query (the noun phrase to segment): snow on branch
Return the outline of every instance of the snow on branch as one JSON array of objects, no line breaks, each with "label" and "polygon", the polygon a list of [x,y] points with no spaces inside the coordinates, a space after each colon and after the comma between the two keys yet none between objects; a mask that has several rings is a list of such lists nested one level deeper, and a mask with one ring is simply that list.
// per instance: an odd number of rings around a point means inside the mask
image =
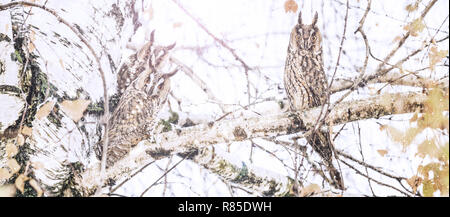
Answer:
[{"label": "snow on branch", "polygon": [[[261,137],[271,137],[296,133],[300,135],[315,124],[321,108],[319,107],[294,114],[285,113],[272,115],[219,121],[214,123],[202,124],[155,135],[154,141],[146,141],[137,146],[126,158],[118,162],[107,171],[107,179],[116,181],[129,175],[134,171],[145,165],[149,162],[173,154],[185,155],[191,153],[195,153],[190,159],[231,182],[245,185],[247,180],[253,182],[247,186],[262,195],[267,195],[269,191],[271,195],[282,195],[288,192],[286,188],[290,182],[288,177],[276,178],[271,178],[260,176],[255,173],[247,172],[246,182],[238,178],[242,173],[243,167],[230,163],[222,153],[216,154],[211,145],[219,143],[227,143]],[[422,108],[426,99],[426,94],[410,92],[379,95],[371,98],[340,103],[330,113],[327,120],[328,125],[336,125],[365,119],[376,118],[388,115],[410,113]],[[97,169],[93,168],[84,172],[78,181],[82,191],[88,194],[92,193],[96,186],[94,180]],[[263,183],[260,185],[253,185],[256,183]]]}]

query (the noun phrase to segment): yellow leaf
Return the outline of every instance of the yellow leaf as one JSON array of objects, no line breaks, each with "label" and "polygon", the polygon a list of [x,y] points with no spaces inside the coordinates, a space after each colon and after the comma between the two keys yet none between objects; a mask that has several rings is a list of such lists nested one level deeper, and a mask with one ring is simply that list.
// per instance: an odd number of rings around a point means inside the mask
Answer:
[{"label": "yellow leaf", "polygon": [[441,61],[442,59],[446,58],[447,54],[448,54],[448,50],[438,50],[436,46],[434,46],[430,48],[429,59],[429,65],[431,70],[433,71],[435,67],[435,65]]},{"label": "yellow leaf", "polygon": [[29,182],[29,183],[34,189],[37,193],[37,197],[41,197],[43,193],[43,191],[39,185],[36,180],[32,179]]},{"label": "yellow leaf", "polygon": [[298,7],[297,3],[293,0],[287,0],[286,2],[285,0],[284,8],[286,13],[290,12],[295,13],[296,13],[296,12],[298,8]]},{"label": "yellow leaf", "polygon": [[17,146],[13,143],[7,143],[6,146],[6,153],[7,157],[11,157],[15,156],[18,152],[18,150]]},{"label": "yellow leaf", "polygon": [[388,152],[388,151],[384,149],[380,149],[376,151],[380,154],[380,155],[384,157]]},{"label": "yellow leaf", "polygon": [[300,193],[300,197],[303,197],[310,196],[319,192],[320,192],[321,189],[319,185],[315,184],[311,184],[307,186],[302,189]]},{"label": "yellow leaf", "polygon": [[447,163],[442,170],[440,170],[438,175],[441,186],[440,190],[441,196],[448,196],[449,194],[449,170],[448,161],[447,159]]},{"label": "yellow leaf", "polygon": [[7,160],[6,166],[7,165],[9,167],[13,174],[17,173],[20,169],[21,167],[17,162],[15,159],[11,159]]},{"label": "yellow leaf", "polygon": [[39,108],[39,109],[36,113],[36,118],[40,120],[48,116],[52,110],[55,104],[55,102],[51,101],[49,101]]},{"label": "yellow leaf", "polygon": [[31,128],[27,126],[23,126],[22,130],[22,134],[27,136],[31,136],[32,134],[32,128]]},{"label": "yellow leaf", "polygon": [[449,121],[448,117],[443,114],[444,112],[448,112],[449,108],[449,98],[448,91],[444,93],[441,89],[437,88],[433,88],[429,93],[426,100],[423,118],[423,121],[418,122],[419,126],[424,128],[428,127],[432,128],[447,129],[449,128]]},{"label": "yellow leaf", "polygon": [[82,117],[84,112],[89,104],[90,104],[90,100],[89,100],[77,99],[79,100],[69,101],[71,100],[66,100],[61,103],[61,108],[72,120],[76,122]]},{"label": "yellow leaf", "polygon": [[25,182],[26,181],[30,178],[24,175],[25,174],[20,174],[16,179],[15,183],[15,187],[21,191],[22,194],[24,192],[24,188]]},{"label": "yellow leaf", "polygon": [[432,184],[431,180],[426,180],[424,181],[423,182],[423,195],[426,197],[432,197],[434,192],[433,183]]},{"label": "yellow leaf", "polygon": [[412,12],[418,9],[418,2],[417,0],[415,4],[408,4],[405,9],[406,10],[409,12]]},{"label": "yellow leaf", "polygon": [[16,188],[12,184],[9,184],[5,185],[1,185],[0,188],[0,197],[14,197],[16,192]]},{"label": "yellow leaf", "polygon": [[418,33],[422,32],[425,27],[425,25],[422,20],[421,18],[417,18],[410,23],[404,27],[404,30],[409,31],[410,35],[414,37],[418,36]]},{"label": "yellow leaf", "polygon": [[0,180],[6,180],[10,178],[13,174],[10,173],[8,169],[4,168],[0,168]]},{"label": "yellow leaf", "polygon": [[447,162],[448,165],[449,159],[449,141],[447,141],[444,145],[440,146],[440,152],[439,150],[440,155],[438,159],[443,162]]}]

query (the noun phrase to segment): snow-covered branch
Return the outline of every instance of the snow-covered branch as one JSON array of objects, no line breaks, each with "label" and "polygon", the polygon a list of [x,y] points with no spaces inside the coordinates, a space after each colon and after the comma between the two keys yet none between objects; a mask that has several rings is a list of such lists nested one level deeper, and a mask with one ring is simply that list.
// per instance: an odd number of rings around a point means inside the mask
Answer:
[{"label": "snow-covered branch", "polygon": [[[216,154],[211,146],[218,143],[227,143],[261,137],[271,137],[296,133],[300,135],[315,124],[321,108],[319,107],[294,114],[285,113],[272,115],[219,121],[214,123],[202,124],[155,135],[154,141],[146,141],[137,146],[128,157],[118,162],[107,171],[107,178],[114,180],[122,179],[149,162],[172,154],[180,154],[185,155],[195,152],[190,159],[229,181],[239,183],[239,177],[242,172],[242,166],[230,163],[222,153]],[[381,117],[387,115],[410,113],[422,108],[427,96],[420,93],[409,92],[403,93],[385,94],[365,99],[339,103],[328,117],[328,124],[337,125],[360,120]],[[248,187],[262,195],[266,195],[269,190],[272,195],[282,195],[288,192],[286,188],[289,184],[289,179],[285,177],[281,178],[269,178],[252,173],[248,173],[248,180],[253,180],[264,185],[249,185]],[[93,168],[84,173],[79,180],[83,192],[90,194],[95,187],[94,178],[97,170]]]}]

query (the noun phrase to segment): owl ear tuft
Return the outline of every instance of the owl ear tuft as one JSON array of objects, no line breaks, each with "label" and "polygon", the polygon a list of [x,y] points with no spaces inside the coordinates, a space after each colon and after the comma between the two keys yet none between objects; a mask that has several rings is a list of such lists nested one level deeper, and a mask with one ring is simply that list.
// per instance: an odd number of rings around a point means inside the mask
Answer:
[{"label": "owl ear tuft", "polygon": [[314,26],[316,25],[318,18],[318,13],[316,12],[315,14],[311,25]]},{"label": "owl ear tuft", "polygon": [[302,25],[302,15],[300,10],[298,17],[298,24]]},{"label": "owl ear tuft", "polygon": [[155,30],[153,30],[150,35],[150,44],[153,44],[154,40],[154,36]]},{"label": "owl ear tuft", "polygon": [[166,47],[165,48],[165,49],[170,50],[174,48],[176,44],[176,42],[174,42],[174,43]]}]

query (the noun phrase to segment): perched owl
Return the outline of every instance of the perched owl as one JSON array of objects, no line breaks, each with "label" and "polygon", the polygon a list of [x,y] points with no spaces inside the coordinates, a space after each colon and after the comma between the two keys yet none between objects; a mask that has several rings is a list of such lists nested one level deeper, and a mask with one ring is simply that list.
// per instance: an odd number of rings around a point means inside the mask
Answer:
[{"label": "perched owl", "polygon": [[[320,106],[327,102],[328,96],[328,89],[326,75],[324,71],[322,55],[322,39],[321,34],[316,24],[318,17],[316,12],[311,25],[302,24],[301,12],[298,17],[298,22],[292,30],[290,37],[285,65],[284,82],[285,89],[288,97],[290,111],[301,111],[310,108]],[[333,156],[333,148],[331,142],[329,133],[316,131],[306,138],[309,145],[311,145],[314,151],[318,152],[323,159],[325,165],[329,171],[333,185],[340,189],[343,189],[343,182],[341,176],[332,164]]]},{"label": "perched owl", "polygon": [[[148,139],[157,121],[156,117],[159,111],[166,101],[170,88],[170,77],[175,74],[177,69],[170,73],[162,73],[161,68],[167,59],[169,51],[175,46],[173,45],[165,47],[154,45],[154,32],[152,32],[149,42],[142,47],[139,51],[129,57],[127,61],[119,68],[117,76],[118,92],[122,94],[116,108],[109,119],[107,162],[107,166],[109,167],[129,153],[130,149],[138,144],[142,140]],[[97,144],[97,157],[100,159],[102,155],[103,141]]]}]

